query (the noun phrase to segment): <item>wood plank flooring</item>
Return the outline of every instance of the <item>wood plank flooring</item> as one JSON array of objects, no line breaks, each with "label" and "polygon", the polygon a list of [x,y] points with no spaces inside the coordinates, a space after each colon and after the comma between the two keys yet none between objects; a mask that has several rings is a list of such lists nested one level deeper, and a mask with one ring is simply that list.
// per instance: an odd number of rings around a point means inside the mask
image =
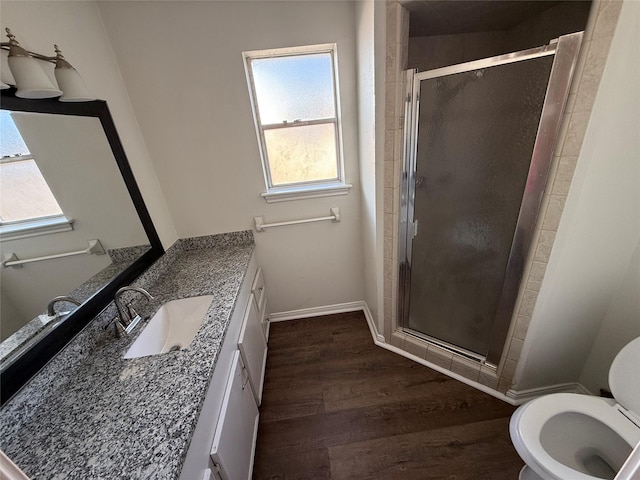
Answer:
[{"label": "wood plank flooring", "polygon": [[272,324],[271,328],[254,468],[254,479],[382,479],[515,480],[523,464],[511,444],[507,425],[514,407],[428,368],[374,345],[362,311]]}]

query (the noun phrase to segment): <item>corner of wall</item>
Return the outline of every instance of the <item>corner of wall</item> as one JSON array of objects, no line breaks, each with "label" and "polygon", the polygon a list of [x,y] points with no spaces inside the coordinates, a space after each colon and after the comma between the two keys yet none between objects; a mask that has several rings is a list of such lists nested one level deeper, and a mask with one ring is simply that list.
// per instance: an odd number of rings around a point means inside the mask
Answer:
[{"label": "corner of wall", "polygon": [[112,109],[115,123],[122,126],[119,132],[125,151],[129,152],[129,162],[157,231],[165,250],[169,248],[179,237],[163,191],[160,184],[126,86],[116,55],[111,44],[111,39],[101,14],[99,3],[95,2],[95,7],[97,16],[109,50],[115,72],[113,78],[117,78],[117,85],[113,84],[108,100]]}]

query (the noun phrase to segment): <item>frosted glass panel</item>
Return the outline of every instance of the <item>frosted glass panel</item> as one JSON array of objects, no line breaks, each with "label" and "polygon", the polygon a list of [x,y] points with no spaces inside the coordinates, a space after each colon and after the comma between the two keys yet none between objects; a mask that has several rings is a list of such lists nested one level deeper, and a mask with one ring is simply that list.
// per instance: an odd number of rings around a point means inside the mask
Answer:
[{"label": "frosted glass panel", "polygon": [[332,64],[331,55],[327,53],[260,59],[253,59],[251,64],[261,123],[265,125],[297,120],[312,120],[335,117]]},{"label": "frosted glass panel", "polygon": [[528,172],[553,58],[550,56],[421,81],[414,216],[418,223],[418,234],[412,243],[411,283],[408,327],[425,334],[482,355],[486,353],[492,326],[504,281],[505,273]]},{"label": "frosted glass panel", "polygon": [[0,164],[0,222],[13,222],[46,216],[63,214],[34,160],[20,160]]},{"label": "frosted glass panel", "polygon": [[274,186],[292,183],[325,180],[338,179],[336,149],[335,126],[333,123],[316,125],[273,129],[264,132],[271,173],[272,182]]}]

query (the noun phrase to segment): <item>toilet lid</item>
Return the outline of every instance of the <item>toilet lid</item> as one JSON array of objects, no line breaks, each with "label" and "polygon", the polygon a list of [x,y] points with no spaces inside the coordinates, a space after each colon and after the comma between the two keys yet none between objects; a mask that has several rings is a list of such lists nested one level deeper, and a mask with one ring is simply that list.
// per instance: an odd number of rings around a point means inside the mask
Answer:
[{"label": "toilet lid", "polygon": [[618,403],[628,410],[636,414],[640,415],[640,336],[625,346],[616,356],[611,366],[609,373],[609,384],[613,395]]}]

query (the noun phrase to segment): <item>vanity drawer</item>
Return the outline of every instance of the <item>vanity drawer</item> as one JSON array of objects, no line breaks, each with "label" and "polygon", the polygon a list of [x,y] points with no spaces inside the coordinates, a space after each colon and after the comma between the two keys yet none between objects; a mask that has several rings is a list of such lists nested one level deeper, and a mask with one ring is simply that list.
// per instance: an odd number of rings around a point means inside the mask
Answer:
[{"label": "vanity drawer", "polygon": [[249,375],[249,379],[255,398],[257,405],[260,405],[261,401],[263,383],[267,352],[267,345],[265,340],[262,322],[254,301],[250,300],[247,306],[242,324],[238,341],[238,348],[242,357],[243,362]]},{"label": "vanity drawer", "polygon": [[215,432],[211,453],[211,460],[214,465],[215,477],[219,477],[225,480],[247,480],[251,478],[254,459],[259,413],[249,384],[248,373],[244,366],[238,351],[236,350],[233,357],[232,366],[226,387],[221,412]]}]

